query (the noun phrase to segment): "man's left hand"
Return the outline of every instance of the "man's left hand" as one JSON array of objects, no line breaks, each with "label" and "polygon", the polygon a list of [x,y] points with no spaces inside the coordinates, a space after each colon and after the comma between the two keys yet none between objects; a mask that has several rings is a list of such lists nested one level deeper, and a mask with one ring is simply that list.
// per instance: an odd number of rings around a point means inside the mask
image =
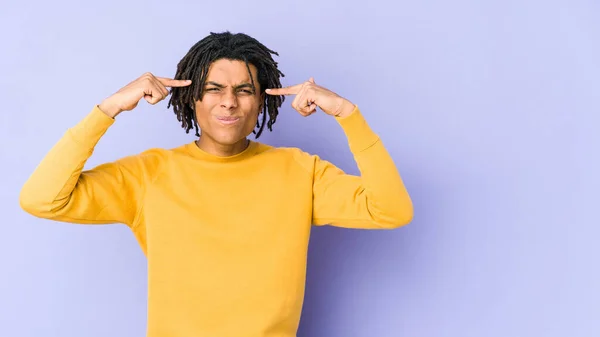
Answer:
[{"label": "man's left hand", "polygon": [[308,116],[316,112],[317,107],[321,108],[326,114],[338,117],[345,117],[351,114],[354,109],[354,104],[333,92],[315,83],[312,77],[309,80],[303,83],[288,87],[280,88],[267,89],[266,93],[270,95],[296,95],[292,103],[292,107],[297,111],[304,116]]}]

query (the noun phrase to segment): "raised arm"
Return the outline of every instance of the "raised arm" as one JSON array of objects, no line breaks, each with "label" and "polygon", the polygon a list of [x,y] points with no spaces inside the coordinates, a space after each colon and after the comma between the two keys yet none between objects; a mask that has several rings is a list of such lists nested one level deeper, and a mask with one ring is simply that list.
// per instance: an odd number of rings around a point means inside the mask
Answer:
[{"label": "raised arm", "polygon": [[83,167],[92,154],[97,143],[114,122],[117,115],[122,112],[134,109],[142,98],[152,104],[158,103],[168,95],[167,86],[188,86],[190,82],[155,77],[151,74],[146,74],[127,85],[95,107],[83,120],[68,130],[46,155],[23,186],[20,195],[20,206],[27,212],[37,217],[67,222],[89,224],[121,223],[132,226],[135,222],[140,203],[143,197],[145,183],[151,180],[161,161],[161,154],[157,151],[148,151],[139,155],[126,157],[116,161],[103,164],[84,172]]},{"label": "raised arm", "polygon": [[413,204],[395,164],[379,137],[371,129],[358,108],[349,101],[326,89],[315,84],[312,77],[309,81],[292,87],[268,90],[267,93],[275,95],[297,95],[291,105],[305,117],[315,112],[318,106],[329,115],[334,116],[343,129],[360,172],[360,176],[346,174],[341,169],[317,156],[307,157],[300,159],[312,169],[313,179],[313,224],[318,225],[330,225],[342,227],[370,229],[396,228],[408,224],[413,219]]}]

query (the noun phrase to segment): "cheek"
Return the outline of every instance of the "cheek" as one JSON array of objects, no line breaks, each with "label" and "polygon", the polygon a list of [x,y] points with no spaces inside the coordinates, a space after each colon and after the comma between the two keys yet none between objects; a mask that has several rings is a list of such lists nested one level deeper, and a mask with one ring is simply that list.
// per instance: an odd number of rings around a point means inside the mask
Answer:
[{"label": "cheek", "polygon": [[199,124],[203,124],[205,122],[204,121],[208,120],[211,114],[211,109],[213,108],[214,104],[208,100],[204,99],[202,102],[198,101],[195,106],[195,112],[196,118]]}]

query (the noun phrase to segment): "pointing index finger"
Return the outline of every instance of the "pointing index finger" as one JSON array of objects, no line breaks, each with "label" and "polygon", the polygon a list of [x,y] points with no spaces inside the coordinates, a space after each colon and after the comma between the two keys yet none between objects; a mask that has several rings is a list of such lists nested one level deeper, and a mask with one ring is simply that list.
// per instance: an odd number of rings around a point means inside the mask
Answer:
[{"label": "pointing index finger", "polygon": [[193,82],[190,80],[177,80],[168,78],[160,77],[156,77],[161,83],[162,84],[167,87],[183,87],[188,86]]},{"label": "pointing index finger", "polygon": [[302,86],[302,84],[298,84],[296,85],[282,88],[278,88],[266,89],[265,92],[270,95],[290,95],[297,94],[299,93]]}]

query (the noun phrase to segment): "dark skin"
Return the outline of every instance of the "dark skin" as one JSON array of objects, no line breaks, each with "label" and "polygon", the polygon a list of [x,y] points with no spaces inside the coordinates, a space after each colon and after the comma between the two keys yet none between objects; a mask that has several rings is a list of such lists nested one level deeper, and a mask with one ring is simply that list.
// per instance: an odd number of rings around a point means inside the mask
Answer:
[{"label": "dark skin", "polygon": [[219,156],[231,156],[241,152],[248,146],[247,136],[252,133],[263,105],[264,97],[260,92],[256,66],[249,64],[250,72],[253,77],[256,88],[253,88],[245,62],[220,59],[211,64],[206,80],[202,100],[196,101],[195,106],[196,117],[201,131],[201,136],[196,142],[199,148],[209,153]]}]

